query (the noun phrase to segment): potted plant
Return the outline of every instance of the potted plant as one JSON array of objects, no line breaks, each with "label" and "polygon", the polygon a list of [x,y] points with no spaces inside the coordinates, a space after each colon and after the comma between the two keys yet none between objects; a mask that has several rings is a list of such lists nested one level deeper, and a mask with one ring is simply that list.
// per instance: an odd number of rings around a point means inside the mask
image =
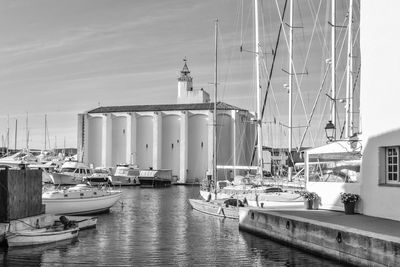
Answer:
[{"label": "potted plant", "polygon": [[357,194],[351,193],[347,193],[341,192],[343,193],[340,193],[341,198],[341,202],[344,204],[345,214],[354,214],[355,206],[356,202],[360,199],[360,196]]},{"label": "potted plant", "polygon": [[306,210],[307,209],[313,209],[313,205],[315,200],[318,200],[318,195],[314,192],[303,191],[299,194],[303,197]]}]

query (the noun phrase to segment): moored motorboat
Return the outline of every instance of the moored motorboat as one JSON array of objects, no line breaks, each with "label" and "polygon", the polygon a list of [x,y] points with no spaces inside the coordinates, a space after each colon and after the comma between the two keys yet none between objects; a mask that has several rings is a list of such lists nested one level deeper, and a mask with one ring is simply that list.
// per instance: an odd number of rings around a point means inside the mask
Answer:
[{"label": "moored motorboat", "polygon": [[115,190],[107,186],[93,187],[85,184],[81,184],[69,188],[49,190],[42,193],[42,203],[46,205],[46,213],[69,215],[78,215],[99,213],[108,211],[116,202],[120,200],[122,193],[120,190]]},{"label": "moored motorboat", "polygon": [[56,226],[45,228],[33,229],[15,232],[8,232],[6,235],[6,241],[8,246],[10,247],[29,246],[45,244],[70,239],[77,238],[79,233],[79,229],[76,225],[69,228],[62,225],[60,226]]},{"label": "moored motorboat", "polygon": [[91,175],[83,178],[84,183],[85,182],[89,182],[92,185],[97,185],[112,184],[112,180],[111,173],[110,169],[101,167],[96,167]]},{"label": "moored motorboat", "polygon": [[140,171],[137,166],[133,165],[125,164],[118,164],[116,167],[114,174],[111,176],[112,184],[114,185],[131,186],[135,186],[140,185],[139,177]]},{"label": "moored motorboat", "polygon": [[172,180],[172,170],[164,169],[166,170],[155,170],[149,169],[151,170],[140,170],[139,179],[141,188],[142,187],[166,187],[171,186]]},{"label": "moored motorboat", "polygon": [[79,184],[83,182],[83,178],[91,175],[92,171],[88,166],[81,162],[73,161],[66,161],[62,166],[59,172],[52,172],[50,175],[51,178],[53,183],[57,185],[74,185]]}]

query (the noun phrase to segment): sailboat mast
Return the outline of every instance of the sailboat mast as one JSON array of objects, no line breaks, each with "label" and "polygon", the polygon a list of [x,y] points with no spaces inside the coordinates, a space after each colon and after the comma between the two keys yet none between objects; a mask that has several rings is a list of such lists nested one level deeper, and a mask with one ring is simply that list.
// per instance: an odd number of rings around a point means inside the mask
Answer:
[{"label": "sailboat mast", "polygon": [[[288,121],[289,119],[288,126],[289,135],[288,138],[288,153],[289,161],[291,161],[292,143],[292,107],[293,75],[294,74],[293,67],[293,0],[290,0],[290,6],[289,39],[289,99],[288,103],[289,109],[288,114],[289,112]],[[290,165],[288,168],[288,180],[292,182],[292,168]]]},{"label": "sailboat mast", "polygon": [[331,120],[334,125],[335,125],[334,135],[333,137],[335,141],[336,137],[336,129],[337,125],[336,118],[336,48],[335,50],[336,42],[336,0],[331,0],[331,16],[332,23],[331,21],[332,26],[331,35],[331,62],[332,66],[331,79],[332,80],[331,97],[332,101],[331,102]]},{"label": "sailboat mast", "polygon": [[348,138],[353,134],[353,90],[352,86],[353,82],[352,75],[353,64],[352,53],[352,18],[353,20],[352,14],[353,0],[349,0],[348,29],[348,46],[347,69],[347,75],[346,98],[346,118],[345,137]]},{"label": "sailboat mast", "polygon": [[213,121],[213,175],[214,181],[215,199],[217,199],[217,141],[216,143],[217,137],[217,67],[218,59],[217,55],[218,41],[218,19],[216,19],[215,22],[215,64],[214,85],[214,100]]},{"label": "sailboat mast", "polygon": [[16,118],[15,127],[15,152],[17,149],[17,131],[18,125],[18,121]]},{"label": "sailboat mast", "polygon": [[45,140],[44,149],[47,150],[47,116],[45,113]]},{"label": "sailboat mast", "polygon": [[255,16],[254,14],[255,22],[254,20],[255,28],[255,51],[256,59],[255,57],[256,76],[256,80],[257,102],[257,136],[258,140],[257,141],[258,163],[258,174],[262,179],[263,175],[263,168],[262,145],[262,106],[261,101],[262,95],[260,83],[260,73],[259,58],[260,54],[259,49],[259,38],[258,15],[258,0],[254,0],[255,10]]}]

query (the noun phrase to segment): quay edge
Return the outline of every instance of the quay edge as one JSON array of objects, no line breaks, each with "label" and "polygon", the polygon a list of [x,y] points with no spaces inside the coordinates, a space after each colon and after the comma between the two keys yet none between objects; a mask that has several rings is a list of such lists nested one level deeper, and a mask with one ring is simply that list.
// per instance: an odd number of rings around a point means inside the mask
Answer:
[{"label": "quay edge", "polygon": [[[400,266],[400,237],[396,236],[368,231],[343,224],[341,225],[322,221],[299,216],[293,216],[290,212],[280,211],[272,211],[256,209],[241,208],[239,212],[239,229],[259,236],[269,238],[312,253],[344,263],[359,266]],[[314,211],[316,212],[329,213],[333,216],[347,216],[339,212],[325,211]],[[351,218],[351,216],[363,216],[361,215],[346,215],[354,221],[355,217]],[[341,217],[342,219],[346,220],[346,217]]]}]

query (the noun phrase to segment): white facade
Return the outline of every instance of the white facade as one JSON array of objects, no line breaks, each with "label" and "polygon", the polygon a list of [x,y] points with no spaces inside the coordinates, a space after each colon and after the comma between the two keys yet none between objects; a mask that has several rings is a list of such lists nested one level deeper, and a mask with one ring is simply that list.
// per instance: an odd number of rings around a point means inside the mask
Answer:
[{"label": "white facade", "polygon": [[[396,220],[400,220],[400,206],[396,204],[400,194],[398,156],[389,156],[393,147],[395,152],[400,146],[400,132],[399,109],[400,85],[398,79],[400,72],[400,42],[398,34],[400,23],[398,16],[400,9],[400,2],[395,0],[387,0],[383,1],[366,1],[361,4],[361,54],[362,58],[361,93],[361,108],[364,152],[361,171],[362,180],[361,195],[364,214]],[[391,173],[396,173],[397,180],[388,180],[396,176],[389,177],[389,165],[391,165]],[[389,160],[394,162],[389,164]]]},{"label": "white facade", "polygon": [[[178,80],[178,98],[182,103],[170,105],[155,105],[111,107],[101,107],[78,115],[78,149],[85,163],[98,167],[114,167],[118,164],[125,163],[137,164],[140,168],[171,169],[178,182],[187,183],[201,182],[205,177],[207,173],[212,173],[213,165],[213,103],[209,103],[209,98],[203,96],[201,102],[197,102],[198,98],[191,96],[185,97],[184,93],[193,91],[185,89],[192,88],[192,81],[186,63],[181,76]],[[217,150],[217,165],[249,165],[253,151],[255,135],[254,124],[249,123],[254,116],[247,111],[219,102],[217,106]],[[218,175],[220,179],[230,178],[239,173],[220,171]]]},{"label": "white facade", "polygon": [[[307,189],[318,193],[322,199],[322,208],[343,210],[343,205],[340,201],[339,192],[349,192],[359,194],[361,198],[357,205],[358,212],[366,215],[396,220],[400,220],[400,207],[397,203],[400,195],[400,131],[399,108],[400,86],[398,79],[400,72],[400,59],[399,38],[397,34],[400,24],[398,17],[400,10],[400,2],[395,0],[387,0],[383,1],[365,1],[361,3],[360,43],[362,63],[361,86],[361,98],[360,105],[362,124],[362,133],[359,137],[362,143],[358,142],[356,147],[362,145],[362,156],[360,178],[357,182],[352,183],[338,182],[333,183],[307,181]],[[307,154],[320,154],[333,151],[331,147],[326,146],[307,151]],[[350,155],[355,147],[350,147],[351,141],[343,141],[340,150],[345,154]]]}]

